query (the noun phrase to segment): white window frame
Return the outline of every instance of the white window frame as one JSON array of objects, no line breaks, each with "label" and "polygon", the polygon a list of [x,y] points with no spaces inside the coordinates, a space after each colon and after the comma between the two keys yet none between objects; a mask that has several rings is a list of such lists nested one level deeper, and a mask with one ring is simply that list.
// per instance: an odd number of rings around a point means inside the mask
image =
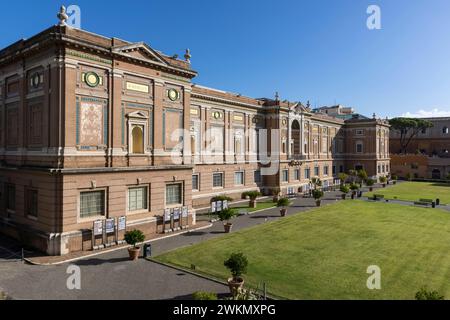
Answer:
[{"label": "white window frame", "polygon": [[[234,173],[234,185],[237,186],[244,186],[245,184],[245,171],[237,171],[235,172]],[[242,175],[242,183],[237,183],[236,178],[237,173]]]},{"label": "white window frame", "polygon": [[[224,172],[214,172],[212,175],[212,188],[215,189],[223,189],[225,184],[224,182],[224,178],[225,176]],[[214,186],[214,175],[217,175],[215,174],[220,174],[222,178],[221,181],[222,182],[221,186]]]},{"label": "white window frame", "polygon": [[[93,189],[85,189],[79,190],[77,200],[77,220],[80,222],[86,222],[93,221],[106,218],[108,214],[108,192],[107,188],[97,188]],[[104,200],[104,210],[103,214],[99,215],[83,217],[81,215],[81,194],[84,193],[89,193],[92,192],[103,192]]]},{"label": "white window frame", "polygon": [[[127,201],[126,202],[126,206],[127,214],[134,214],[138,213],[149,212],[150,210],[150,199],[149,194],[150,196],[150,186],[146,184],[144,185],[140,185],[128,186],[127,191],[126,197]],[[146,200],[147,208],[135,210],[130,210],[130,189],[137,189],[139,188],[146,188],[146,196],[145,194]]]},{"label": "white window frame", "polygon": [[192,174],[192,179],[195,175],[197,178],[197,187],[195,190],[193,184],[192,185],[192,190],[193,192],[197,192],[200,191],[200,175],[199,173],[196,173]]},{"label": "white window frame", "polygon": [[[165,184],[164,196],[165,198],[165,208],[176,208],[182,206],[183,206],[184,200],[184,186],[183,182],[169,182]],[[168,204],[167,201],[167,188],[172,185],[179,185],[180,187],[180,203],[172,204]]]}]

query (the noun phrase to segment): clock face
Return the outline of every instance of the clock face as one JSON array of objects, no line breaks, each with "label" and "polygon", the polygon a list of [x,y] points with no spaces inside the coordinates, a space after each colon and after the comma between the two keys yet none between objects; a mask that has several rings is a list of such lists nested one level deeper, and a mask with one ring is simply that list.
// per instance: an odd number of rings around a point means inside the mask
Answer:
[{"label": "clock face", "polygon": [[174,89],[170,89],[168,92],[168,96],[171,101],[175,101],[178,100],[179,96],[179,95],[178,91]]},{"label": "clock face", "polygon": [[92,87],[96,87],[98,86],[100,82],[100,78],[99,77],[96,73],[92,72],[90,72],[85,75],[85,81],[88,86]]}]

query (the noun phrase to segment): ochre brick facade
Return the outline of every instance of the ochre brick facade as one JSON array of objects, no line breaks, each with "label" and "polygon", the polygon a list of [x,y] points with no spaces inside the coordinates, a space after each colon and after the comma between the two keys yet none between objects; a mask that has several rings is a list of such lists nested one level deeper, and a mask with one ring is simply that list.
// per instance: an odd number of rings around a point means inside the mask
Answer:
[{"label": "ochre brick facade", "polygon": [[[18,42],[0,52],[0,120],[1,230],[48,253],[57,255],[84,250],[92,250],[93,221],[127,216],[127,229],[141,229],[148,236],[164,232],[169,226],[163,226],[164,210],[183,206],[189,209],[188,225],[195,225],[195,208],[208,206],[213,196],[224,194],[240,200],[244,191],[259,190],[264,194],[302,192],[308,188],[312,177],[318,176],[329,186],[333,185],[339,173],[353,169],[365,169],[371,177],[389,175],[389,126],[384,120],[372,119],[346,121],[314,112],[304,104],[276,99],[255,99],[193,84],[192,79],[198,74],[191,69],[188,53],[185,61],[167,56],[142,43],[133,43],[113,38],[108,38],[64,26],[54,26],[29,39]],[[141,204],[147,208],[137,209],[129,205],[132,197]],[[132,196],[133,189],[139,189],[139,196]]]}]

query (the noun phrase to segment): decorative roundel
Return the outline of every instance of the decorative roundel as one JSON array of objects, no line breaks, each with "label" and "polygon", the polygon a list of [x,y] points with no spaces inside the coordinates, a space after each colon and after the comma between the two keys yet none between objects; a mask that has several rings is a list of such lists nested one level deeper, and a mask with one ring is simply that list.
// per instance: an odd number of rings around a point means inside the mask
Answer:
[{"label": "decorative roundel", "polygon": [[39,87],[41,78],[39,73],[34,73],[31,77],[31,85],[33,88],[37,88]]},{"label": "decorative roundel", "polygon": [[87,72],[85,76],[85,81],[88,86],[93,87],[97,87],[100,83],[100,77],[94,72]]},{"label": "decorative roundel", "polygon": [[221,119],[222,117],[222,113],[220,112],[214,112],[213,115],[214,118],[217,119]]},{"label": "decorative roundel", "polygon": [[174,89],[170,89],[168,92],[168,96],[171,101],[175,101],[179,99],[179,93],[178,91]]},{"label": "decorative roundel", "polygon": [[254,117],[253,119],[253,123],[256,124],[259,122],[259,118],[258,117]]},{"label": "decorative roundel", "polygon": [[283,125],[287,125],[287,119],[283,119],[282,123]]}]

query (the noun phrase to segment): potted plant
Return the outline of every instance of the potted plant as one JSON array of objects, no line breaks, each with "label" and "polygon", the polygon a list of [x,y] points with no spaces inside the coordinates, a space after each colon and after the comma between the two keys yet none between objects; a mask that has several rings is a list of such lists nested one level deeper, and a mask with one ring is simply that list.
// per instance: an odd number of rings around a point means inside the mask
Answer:
[{"label": "potted plant", "polygon": [[230,270],[232,277],[228,279],[228,283],[230,290],[231,294],[234,296],[238,294],[240,290],[242,290],[244,284],[244,280],[241,276],[247,272],[248,261],[243,253],[232,253],[228,259],[228,260],[224,261],[224,266]]},{"label": "potted plant", "polygon": [[140,251],[140,247],[137,246],[138,243],[140,243],[144,242],[145,238],[145,236],[142,231],[138,230],[132,230],[134,231],[130,231],[126,232],[124,237],[127,244],[132,245],[132,247],[128,248],[129,255],[130,259],[134,261],[138,259]]},{"label": "potted plant", "polygon": [[350,186],[350,190],[352,191],[352,195],[351,196],[353,200],[359,188],[359,185],[355,183],[352,183]]},{"label": "potted plant", "polygon": [[383,176],[379,178],[380,184],[381,182],[384,189],[386,186],[386,184],[387,178]]},{"label": "potted plant", "polygon": [[369,191],[372,192],[373,190],[373,186],[375,183],[376,182],[372,179],[368,179],[366,180],[366,184],[369,188]]},{"label": "potted plant", "polygon": [[282,208],[280,210],[281,217],[283,217],[285,216],[287,212],[287,208],[290,204],[290,202],[288,198],[280,198],[277,203],[277,207],[278,207]]},{"label": "potted plant", "polygon": [[312,192],[313,198],[314,198],[316,202],[316,206],[320,207],[321,205],[321,200],[324,195],[324,192],[322,190],[318,189],[314,189]]},{"label": "potted plant", "polygon": [[362,187],[363,182],[365,182],[368,178],[367,172],[364,170],[359,170],[357,173],[357,175],[360,181],[360,187]]},{"label": "potted plant", "polygon": [[342,193],[342,199],[345,200],[346,198],[346,196],[350,190],[348,186],[349,185],[344,184],[340,186],[340,190]]},{"label": "potted plant", "polygon": [[272,188],[273,202],[277,203],[280,200],[281,196],[281,192],[280,188],[274,188],[273,190]]},{"label": "potted plant", "polygon": [[225,233],[230,233],[233,224],[228,221],[236,215],[236,211],[230,208],[226,208],[228,209],[223,209],[222,211],[218,213],[218,217],[220,220],[220,221],[224,222],[224,227]]},{"label": "potted plant", "polygon": [[398,176],[396,175],[392,175],[391,179],[392,179],[394,185],[396,185],[398,178]]},{"label": "potted plant", "polygon": [[258,191],[249,191],[244,193],[245,197],[250,199],[249,206],[251,208],[255,208],[257,207],[256,200],[262,194]]}]

